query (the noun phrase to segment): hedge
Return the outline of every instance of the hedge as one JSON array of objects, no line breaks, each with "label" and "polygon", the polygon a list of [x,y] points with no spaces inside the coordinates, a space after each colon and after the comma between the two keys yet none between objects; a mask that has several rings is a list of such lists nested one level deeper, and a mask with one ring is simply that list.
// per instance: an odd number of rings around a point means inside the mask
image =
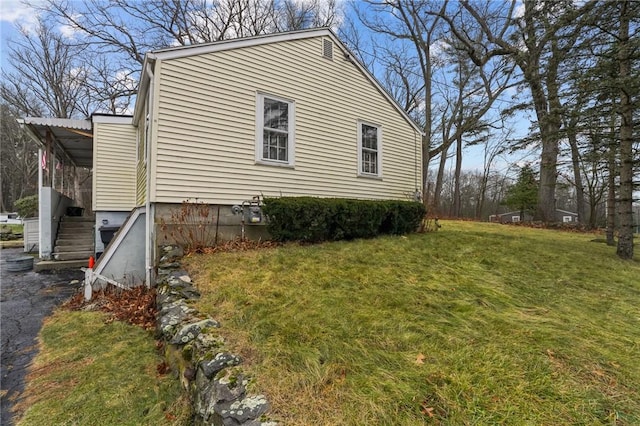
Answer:
[{"label": "hedge", "polygon": [[296,241],[313,242],[343,240],[374,237],[381,234],[404,234],[416,231],[425,213],[425,207],[419,202],[388,200],[382,201],[328,198],[299,197],[284,197],[280,198],[265,198],[263,209],[268,218],[268,230],[275,241]]}]

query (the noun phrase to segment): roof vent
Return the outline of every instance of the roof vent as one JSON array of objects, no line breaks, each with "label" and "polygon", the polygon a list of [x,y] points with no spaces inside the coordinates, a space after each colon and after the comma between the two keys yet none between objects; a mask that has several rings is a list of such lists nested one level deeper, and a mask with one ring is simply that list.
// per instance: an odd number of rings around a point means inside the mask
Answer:
[{"label": "roof vent", "polygon": [[323,57],[324,57],[331,60],[333,59],[333,44],[331,40],[332,39],[324,38],[323,41]]}]

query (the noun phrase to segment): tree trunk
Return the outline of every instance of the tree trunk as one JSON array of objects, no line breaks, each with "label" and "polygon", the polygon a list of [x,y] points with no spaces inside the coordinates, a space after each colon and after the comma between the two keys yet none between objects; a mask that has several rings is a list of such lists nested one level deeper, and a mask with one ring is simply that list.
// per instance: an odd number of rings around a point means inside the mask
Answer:
[{"label": "tree trunk", "polygon": [[454,182],[453,207],[452,217],[459,218],[461,215],[461,203],[460,180],[461,176],[462,156],[462,135],[458,135],[456,149],[456,160]]},{"label": "tree trunk", "polygon": [[583,186],[579,151],[575,128],[576,127],[570,126],[567,134],[571,150],[571,155],[575,187],[576,191],[578,222],[586,225],[584,186]]},{"label": "tree trunk", "polygon": [[616,195],[615,174],[616,176],[616,148],[614,136],[614,130],[615,116],[612,116],[612,125],[608,156],[608,170],[607,185],[608,189],[607,198],[607,218],[606,239],[607,245],[611,246],[615,245],[614,235],[615,229]]},{"label": "tree trunk", "polygon": [[444,178],[444,173],[448,152],[448,147],[443,147],[441,154],[436,181],[433,198],[433,208],[435,209],[435,213],[439,215],[442,211],[441,206],[441,201],[440,201]]},{"label": "tree trunk", "polygon": [[618,56],[619,62],[620,110],[621,121],[620,130],[620,183],[618,207],[618,218],[619,234],[616,254],[623,259],[632,259],[634,250],[633,243],[633,214],[632,210],[633,196],[633,153],[632,149],[633,123],[633,109],[627,81],[631,72],[631,62],[629,48],[629,24],[630,18],[628,13],[631,6],[628,0],[620,3],[620,20]]}]

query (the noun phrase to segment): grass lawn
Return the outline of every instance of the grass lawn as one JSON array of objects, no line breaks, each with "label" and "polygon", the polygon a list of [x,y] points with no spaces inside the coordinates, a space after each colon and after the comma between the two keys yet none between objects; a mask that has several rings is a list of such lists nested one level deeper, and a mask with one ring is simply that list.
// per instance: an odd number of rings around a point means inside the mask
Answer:
[{"label": "grass lawn", "polygon": [[17,408],[25,412],[17,426],[74,425],[110,426],[115,425],[163,425],[184,424],[189,415],[188,405],[180,399],[181,387],[172,375],[159,375],[155,369],[162,361],[155,347],[152,335],[140,328],[118,321],[109,320],[105,314],[96,312],[75,312],[58,310],[54,315],[46,319],[39,336],[39,352],[30,369],[25,392]]},{"label": "grass lawn", "polygon": [[11,232],[15,234],[18,233],[22,233],[23,231],[23,225],[21,224],[1,224],[0,227],[3,231],[6,230]]},{"label": "grass lawn", "polygon": [[597,236],[490,224],[445,221],[437,233],[307,246],[290,245],[257,251],[192,256],[188,259],[190,271],[203,295],[196,308],[223,322],[221,330],[232,348],[247,360],[248,370],[257,377],[254,391],[266,393],[272,405],[272,416],[288,425],[318,425],[513,424],[547,425],[640,424],[640,261],[618,261],[614,248],[590,240]]}]

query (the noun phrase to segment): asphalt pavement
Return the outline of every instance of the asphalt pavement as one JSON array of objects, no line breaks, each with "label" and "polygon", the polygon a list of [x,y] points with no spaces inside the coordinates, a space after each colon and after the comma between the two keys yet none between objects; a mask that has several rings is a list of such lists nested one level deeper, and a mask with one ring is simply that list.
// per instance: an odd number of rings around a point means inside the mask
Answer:
[{"label": "asphalt pavement", "polygon": [[51,314],[54,308],[80,289],[81,283],[84,276],[81,270],[59,271],[54,273],[10,272],[6,270],[6,259],[24,255],[22,248],[9,248],[0,250],[0,360],[1,367],[0,386],[0,425],[14,425],[11,410],[24,388],[24,382],[28,367],[36,353],[36,339],[44,318]]}]

